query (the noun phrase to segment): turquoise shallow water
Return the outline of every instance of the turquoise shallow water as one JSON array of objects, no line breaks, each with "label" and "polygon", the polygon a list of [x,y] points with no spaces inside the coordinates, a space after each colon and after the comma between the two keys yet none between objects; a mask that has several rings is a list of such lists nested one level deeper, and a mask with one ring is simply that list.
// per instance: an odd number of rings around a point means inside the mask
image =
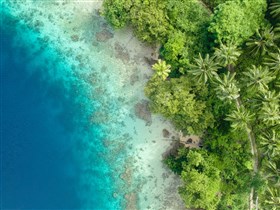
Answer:
[{"label": "turquoise shallow water", "polygon": [[97,94],[105,81],[95,80],[89,75],[81,74],[81,69],[95,69],[95,66],[79,65],[79,72],[70,60],[76,55],[74,51],[67,60],[54,43],[50,42],[38,30],[22,21],[22,17],[18,17],[11,14],[9,8],[2,5],[1,44],[1,61],[2,129],[2,146],[1,151],[2,157],[1,178],[2,182],[1,191],[1,209],[115,209],[122,209],[124,198],[120,189],[124,185],[119,177],[120,172],[116,170],[121,167],[126,152],[119,147],[109,146],[104,142],[112,137],[110,131],[110,121],[103,120],[105,116],[114,114],[114,110],[120,110],[121,103],[113,98],[106,101],[106,105],[101,101],[102,97],[107,98],[106,94]]}]

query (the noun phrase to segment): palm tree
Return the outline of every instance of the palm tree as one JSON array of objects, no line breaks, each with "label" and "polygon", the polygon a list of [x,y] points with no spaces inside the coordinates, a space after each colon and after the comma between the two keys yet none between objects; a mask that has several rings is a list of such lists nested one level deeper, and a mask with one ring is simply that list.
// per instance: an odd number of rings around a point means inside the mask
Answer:
[{"label": "palm tree", "polygon": [[264,102],[259,114],[259,118],[262,119],[265,124],[272,126],[279,125],[280,123],[280,116],[279,103],[274,103]]},{"label": "palm tree", "polygon": [[248,125],[249,122],[253,120],[254,116],[254,115],[250,113],[250,112],[246,110],[242,107],[238,109],[233,111],[230,115],[227,116],[226,120],[232,122],[231,126],[234,130],[241,129],[241,130],[244,129],[249,130]]},{"label": "palm tree", "polygon": [[275,186],[280,186],[280,169],[278,164],[272,160],[266,160],[264,163],[264,178],[265,178],[269,181]]},{"label": "palm tree", "polygon": [[247,45],[249,50],[250,50],[250,53],[253,53],[254,55],[261,54],[259,55],[264,55],[272,48],[276,46],[275,41],[277,37],[275,35],[273,29],[273,27],[270,28],[266,27],[265,29],[261,30],[257,30],[255,34],[252,38],[250,38],[246,44]]},{"label": "palm tree", "polygon": [[153,70],[156,71],[156,75],[162,79],[164,81],[168,77],[170,72],[171,72],[171,65],[167,64],[166,63],[166,62],[161,60],[160,58],[157,63],[155,63],[152,67]]},{"label": "palm tree", "polygon": [[217,64],[214,60],[214,57],[210,57],[209,54],[206,54],[205,58],[202,58],[200,52],[198,58],[195,58],[195,64],[190,65],[190,69],[188,72],[193,75],[200,82],[202,82],[207,83],[208,79],[212,80],[212,78],[217,76],[218,65]]},{"label": "palm tree", "polygon": [[269,53],[267,58],[265,58],[265,62],[264,64],[268,66],[270,70],[271,70],[276,74],[278,74],[280,71],[280,50],[279,48],[277,53]]},{"label": "palm tree", "polygon": [[240,95],[239,94],[240,89],[236,86],[234,78],[235,77],[235,73],[231,74],[228,71],[228,73],[223,75],[223,79],[222,80],[219,76],[217,77],[216,78],[218,85],[215,89],[217,93],[218,98],[219,98],[222,100],[230,100],[230,101],[238,99]]},{"label": "palm tree", "polygon": [[256,67],[254,64],[251,69],[249,67],[247,72],[243,72],[243,75],[246,76],[242,79],[246,85],[249,89],[250,90],[254,92],[263,91],[269,90],[268,89],[268,83],[269,83],[276,77],[271,75],[273,74],[270,72],[269,72],[268,68],[264,67],[264,69],[262,66]]},{"label": "palm tree", "polygon": [[274,130],[271,130],[273,131],[263,133],[260,137],[260,144],[263,149],[263,154],[268,156],[269,157],[273,158],[280,155],[280,137],[278,133]]},{"label": "palm tree", "polygon": [[268,187],[265,193],[265,197],[264,204],[265,209],[274,210],[279,210],[280,204],[280,188],[278,187]]},{"label": "palm tree", "polygon": [[234,65],[235,65],[237,61],[239,56],[241,55],[241,51],[234,45],[231,43],[227,45],[225,45],[222,43],[221,43],[219,48],[216,48],[215,51],[214,55],[215,55],[217,60],[222,66],[227,67],[227,68],[229,71],[233,71],[234,69]]},{"label": "palm tree", "polygon": [[252,107],[256,107],[259,111],[263,105],[263,103],[276,103],[274,104],[280,103],[280,93],[273,90],[274,91],[266,90],[268,91],[263,91],[256,94],[254,98],[250,101],[252,101]]},{"label": "palm tree", "polygon": [[270,11],[271,10],[270,14],[274,17],[276,17],[276,18],[280,16],[280,2],[273,2],[275,3],[271,3],[269,7]]}]

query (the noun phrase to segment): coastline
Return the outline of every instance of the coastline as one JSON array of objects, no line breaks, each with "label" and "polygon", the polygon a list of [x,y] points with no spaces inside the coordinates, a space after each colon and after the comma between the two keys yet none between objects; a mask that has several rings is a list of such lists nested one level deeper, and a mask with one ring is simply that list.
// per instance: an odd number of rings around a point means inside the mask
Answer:
[{"label": "coastline", "polygon": [[[106,129],[108,136],[104,144],[113,148],[113,155],[106,160],[113,165],[120,163],[115,169],[119,172],[115,175],[115,179],[122,179],[124,183],[119,190],[112,195],[115,199],[123,195],[121,190],[125,191],[126,209],[185,209],[177,191],[180,181],[162,162],[162,156],[172,142],[172,136],[178,136],[171,124],[158,116],[148,114],[148,123],[136,116],[138,111],[146,100],[143,90],[146,82],[153,73],[145,58],[152,56],[153,49],[137,40],[130,29],[123,29],[114,33],[106,22],[99,17],[98,10],[102,6],[102,1],[92,1],[72,2],[47,2],[51,14],[43,14],[40,10],[47,10],[43,8],[37,9],[36,14],[42,13],[41,18],[36,16],[37,20],[33,20],[28,10],[21,16],[30,20],[31,27],[35,27],[35,30],[44,31],[47,42],[55,42],[56,47],[61,50],[63,59],[77,58],[72,64],[78,67],[77,71],[85,81],[94,85],[102,83],[99,87],[95,87],[95,100],[99,100],[101,111],[92,116],[92,122],[102,124]],[[108,65],[100,64],[94,75],[89,71],[79,73],[79,69],[91,69],[91,56],[97,56],[103,62],[107,60]],[[121,109],[115,110],[117,108],[111,107],[111,103],[103,99],[105,94],[108,100],[112,100],[121,105]],[[114,108],[114,113],[103,115],[102,106],[109,110]],[[167,129],[171,133],[167,139],[163,137],[163,129]],[[97,23],[100,30],[95,32],[91,31]],[[92,47],[98,48],[98,53],[92,54]],[[36,6],[33,6],[32,10],[36,11]],[[51,33],[61,35],[57,37]],[[51,24],[57,26],[52,28]],[[114,158],[120,156],[119,160]],[[106,80],[106,84],[101,82]],[[106,124],[110,120],[110,125]],[[47,16],[49,21],[45,20]],[[70,40],[71,44],[67,45]]]}]

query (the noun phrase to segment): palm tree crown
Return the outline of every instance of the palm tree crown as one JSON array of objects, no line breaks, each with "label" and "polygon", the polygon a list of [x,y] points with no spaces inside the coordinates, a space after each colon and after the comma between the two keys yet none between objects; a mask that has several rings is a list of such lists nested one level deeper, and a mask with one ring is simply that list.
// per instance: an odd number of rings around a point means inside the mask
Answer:
[{"label": "palm tree crown", "polygon": [[[280,155],[280,137],[278,133],[274,130],[271,130],[273,131],[263,133],[260,137],[260,143],[264,151],[263,154],[268,155],[268,156],[273,158]],[[280,178],[279,176],[279,180],[280,182]]]},{"label": "palm tree crown", "polygon": [[280,186],[280,174],[279,161],[278,163],[274,161],[271,159],[264,159],[263,163],[264,167],[264,174],[265,178],[271,182],[276,186]]},{"label": "palm tree crown", "polygon": [[210,57],[208,53],[205,57],[206,58],[202,58],[200,52],[198,58],[195,58],[195,64],[190,65],[190,69],[188,72],[194,76],[199,82],[204,81],[202,82],[207,83],[208,79],[212,80],[213,77],[217,76],[218,65],[217,64],[214,60],[214,57]]},{"label": "palm tree crown", "polygon": [[263,91],[257,94],[256,95],[252,100],[253,104],[252,104],[254,108],[260,109],[263,105],[263,103],[270,103],[279,104],[280,102],[280,93],[273,90],[274,91],[266,90],[268,91]]},{"label": "palm tree crown", "polygon": [[264,55],[269,52],[270,49],[274,47],[275,47],[275,43],[276,37],[273,31],[273,30],[272,26],[271,28],[266,27],[265,29],[261,30],[257,30],[255,35],[251,38],[250,38],[246,44],[248,47],[250,51],[250,53],[253,53],[254,55],[261,54],[259,55]]},{"label": "palm tree crown", "polygon": [[248,129],[248,123],[253,120],[254,115],[252,114],[248,111],[243,108],[238,108],[240,109],[235,110],[229,115],[227,116],[226,120],[230,121],[232,122],[231,126],[234,130],[239,129]]},{"label": "palm tree crown", "polygon": [[274,103],[264,102],[262,107],[260,111],[260,119],[262,119],[265,124],[274,126],[275,125],[280,125],[280,114],[279,103]]},{"label": "palm tree crown", "polygon": [[271,3],[269,7],[270,11],[271,10],[270,14],[274,17],[279,17],[280,15],[280,2],[273,2],[275,3]]},{"label": "palm tree crown", "polygon": [[280,191],[279,187],[268,187],[265,193],[265,197],[266,197],[263,205],[264,205],[265,208],[264,209],[276,210],[280,209],[278,208],[280,205]]},{"label": "palm tree crown", "polygon": [[216,78],[218,85],[215,89],[217,92],[217,96],[222,100],[230,100],[230,103],[232,99],[233,100],[237,99],[240,95],[239,94],[240,89],[236,86],[234,78],[235,76],[235,72],[234,74],[230,74],[229,72],[226,74],[224,74],[222,80],[219,76],[217,77]]},{"label": "palm tree crown", "polygon": [[161,60],[160,58],[157,63],[155,63],[152,67],[153,70],[156,71],[156,75],[162,79],[162,80],[166,80],[166,79],[171,71],[171,65],[167,64],[166,63],[166,62]]},{"label": "palm tree crown", "polygon": [[238,58],[241,54],[241,53],[235,45],[231,44],[225,45],[222,43],[221,42],[220,48],[216,48],[214,53],[218,62],[223,66],[226,67],[228,67],[229,70],[231,70],[231,66],[236,64],[235,63],[237,62]]},{"label": "palm tree crown", "polygon": [[280,71],[280,50],[279,48],[277,53],[270,53],[266,59],[265,60],[265,65],[267,65],[268,66],[270,70],[274,71],[275,74],[278,74]]},{"label": "palm tree crown", "polygon": [[248,71],[243,73],[244,76],[243,80],[247,87],[251,89],[250,90],[255,92],[259,91],[263,91],[268,90],[268,83],[272,81],[275,77],[276,76],[272,76],[271,72],[269,72],[268,68],[259,66],[260,67],[256,67],[254,64],[251,69],[250,67],[248,70]]}]

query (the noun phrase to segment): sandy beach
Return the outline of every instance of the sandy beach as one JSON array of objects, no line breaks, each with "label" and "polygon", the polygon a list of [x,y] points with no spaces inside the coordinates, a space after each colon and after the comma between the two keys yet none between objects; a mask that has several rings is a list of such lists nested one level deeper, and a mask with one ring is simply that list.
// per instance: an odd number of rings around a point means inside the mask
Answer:
[{"label": "sandy beach", "polygon": [[[112,165],[120,163],[116,168],[116,179],[121,179],[124,185],[111,196],[118,198],[123,195],[126,201],[124,203],[125,209],[177,210],[184,209],[184,205],[177,192],[180,183],[179,179],[162,163],[163,155],[178,137],[178,133],[169,122],[158,116],[151,114],[148,107],[148,101],[144,94],[145,84],[153,73],[150,66],[149,61],[155,49],[140,42],[134,37],[131,29],[113,30],[100,15],[100,10],[103,1],[89,1],[60,1],[40,2],[41,8],[29,1],[22,3],[10,3],[20,8],[17,12],[30,26],[44,34],[42,40],[48,43],[54,43],[57,49],[61,51],[61,59],[67,59],[71,61],[76,74],[80,74],[88,84],[101,84],[93,89],[93,93],[100,104],[100,112],[92,117],[93,123],[100,123],[107,127],[108,136],[112,137],[104,140],[104,145],[113,146],[116,153],[123,153],[123,160],[115,160],[111,156],[108,160]],[[122,109],[116,110],[108,104],[112,100],[122,104]],[[95,64],[95,68],[91,73],[91,55],[101,62]],[[114,109],[114,113],[104,116],[102,113],[102,109]],[[98,53],[93,53],[93,48],[98,48]],[[111,121],[110,126],[105,123]],[[103,98],[105,94],[107,99]]]}]

